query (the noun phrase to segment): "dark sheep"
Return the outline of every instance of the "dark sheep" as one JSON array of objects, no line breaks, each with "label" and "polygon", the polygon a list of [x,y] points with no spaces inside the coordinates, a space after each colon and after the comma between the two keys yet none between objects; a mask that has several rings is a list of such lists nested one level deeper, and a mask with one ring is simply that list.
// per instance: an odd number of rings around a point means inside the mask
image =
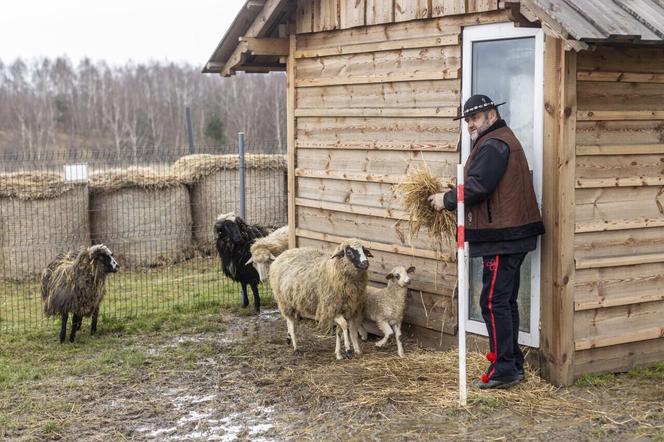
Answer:
[{"label": "dark sheep", "polygon": [[120,267],[110,251],[105,245],[95,245],[76,252],[60,253],[47,267],[43,272],[41,282],[42,299],[44,303],[44,312],[47,317],[61,315],[60,343],[64,342],[69,314],[73,315],[70,337],[70,342],[74,342],[76,332],[80,329],[83,317],[91,317],[91,335],[96,332],[99,309],[100,304],[105,294],[105,282],[107,273],[116,273]]},{"label": "dark sheep", "polygon": [[258,289],[260,278],[258,273],[251,263],[247,263],[251,257],[251,246],[257,238],[261,238],[270,234],[267,229],[261,226],[248,224],[240,217],[232,213],[219,215],[214,226],[216,242],[216,247],[220,257],[222,270],[227,277],[241,284],[242,307],[246,308],[249,304],[247,292],[247,285],[251,286],[254,299],[254,307],[256,312],[260,312],[260,299]]}]

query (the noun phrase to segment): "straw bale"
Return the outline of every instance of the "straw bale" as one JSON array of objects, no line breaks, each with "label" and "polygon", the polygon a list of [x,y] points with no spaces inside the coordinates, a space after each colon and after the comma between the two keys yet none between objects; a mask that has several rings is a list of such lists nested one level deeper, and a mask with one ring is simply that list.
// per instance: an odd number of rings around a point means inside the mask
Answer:
[{"label": "straw bale", "polygon": [[192,252],[191,219],[189,194],[185,186],[180,184],[170,168],[161,171],[145,168],[130,168],[126,170],[113,171],[92,175],[91,180],[91,227],[93,240],[107,245],[124,265],[131,267],[153,266],[174,263],[190,257]]},{"label": "straw bale", "polygon": [[[214,240],[213,225],[219,213],[239,212],[240,200],[239,155],[215,155],[201,154],[184,157],[177,161],[174,166],[175,173],[181,181],[187,183],[190,191],[195,242],[198,249],[205,253],[211,253],[214,249]],[[246,217],[248,222],[271,226],[284,225],[287,221],[287,194],[285,178],[286,163],[283,155],[256,155],[245,156],[246,172]]]},{"label": "straw bale", "polygon": [[5,198],[17,198],[23,200],[31,200],[55,198],[70,190],[71,186],[65,183],[62,176],[53,172],[43,171],[36,171],[32,172],[23,172],[9,173],[0,175],[0,197]]},{"label": "straw bale", "polygon": [[57,254],[91,244],[88,214],[89,205],[88,188],[85,184],[65,183],[60,175],[48,172],[0,174],[0,277],[4,279],[21,280],[36,277]]}]

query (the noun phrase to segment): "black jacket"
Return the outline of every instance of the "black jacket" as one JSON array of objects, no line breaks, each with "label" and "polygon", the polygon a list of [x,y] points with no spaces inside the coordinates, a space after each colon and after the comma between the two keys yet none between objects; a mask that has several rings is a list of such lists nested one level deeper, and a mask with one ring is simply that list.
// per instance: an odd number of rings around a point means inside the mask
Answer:
[{"label": "black jacket", "polygon": [[[481,149],[478,153],[465,178],[464,189],[464,203],[466,207],[480,202],[491,196],[504,174],[509,160],[509,148],[507,144],[497,139],[489,139],[480,146],[474,146],[473,149]],[[471,257],[528,252],[534,250],[537,244],[537,235],[519,240],[487,242],[470,242],[469,245]],[[457,207],[457,190],[453,189],[444,195],[444,205],[447,210],[454,211]],[[503,119],[499,119],[488,129],[478,136],[478,140],[485,133],[506,125]]]}]

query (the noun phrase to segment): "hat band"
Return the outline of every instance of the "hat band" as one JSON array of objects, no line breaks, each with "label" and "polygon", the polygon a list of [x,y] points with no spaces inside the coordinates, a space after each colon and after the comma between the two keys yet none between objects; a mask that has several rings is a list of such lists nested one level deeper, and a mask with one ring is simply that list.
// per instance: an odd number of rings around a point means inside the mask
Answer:
[{"label": "hat band", "polygon": [[492,100],[492,102],[481,105],[475,106],[464,111],[464,115],[477,110],[482,109],[486,107],[490,107],[494,106],[495,108],[495,104]]}]

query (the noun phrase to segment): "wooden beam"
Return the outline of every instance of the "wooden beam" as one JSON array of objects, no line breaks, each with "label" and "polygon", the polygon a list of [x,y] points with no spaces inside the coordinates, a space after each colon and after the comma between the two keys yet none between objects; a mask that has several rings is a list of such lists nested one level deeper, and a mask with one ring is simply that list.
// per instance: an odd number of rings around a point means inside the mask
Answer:
[{"label": "wooden beam", "polygon": [[634,144],[628,145],[623,144],[619,145],[577,145],[576,150],[577,156],[586,155],[586,156],[601,155],[637,155],[664,154],[664,144]]},{"label": "wooden beam", "polygon": [[656,302],[664,300],[664,292],[661,290],[650,290],[644,293],[638,293],[634,294],[630,293],[616,297],[605,298],[603,297],[597,297],[596,299],[578,300],[575,301],[575,311],[581,311],[622,306],[627,305],[640,304],[646,302]]},{"label": "wooden beam", "polygon": [[310,58],[339,55],[366,53],[417,48],[423,48],[455,45],[459,44],[459,34],[454,34],[431,37],[400,40],[390,40],[382,42],[354,44],[325,48],[306,50],[300,50],[296,51],[296,58]]},{"label": "wooden beam", "polygon": [[406,151],[420,151],[443,152],[457,152],[457,143],[412,143],[379,141],[360,141],[356,142],[348,141],[323,140],[319,141],[303,141],[297,140],[295,145],[299,148],[310,149],[354,150],[359,150]]},{"label": "wooden beam", "polygon": [[621,187],[630,187],[655,186],[664,185],[664,176],[637,176],[633,177],[600,178],[586,178],[580,177],[576,179],[576,188],[598,188]]},{"label": "wooden beam", "polygon": [[[441,256],[436,252],[431,250],[419,249],[391,244],[387,244],[373,241],[362,240],[362,243],[370,249],[391,253],[429,259],[436,260],[441,259]],[[296,229],[297,236],[315,240],[338,244],[352,237],[353,236],[340,236],[300,229]]]},{"label": "wooden beam", "polygon": [[303,169],[297,168],[295,171],[295,176],[300,177],[330,179],[377,183],[398,184],[404,177],[404,175],[374,174],[359,172],[353,172],[333,171],[319,170]]},{"label": "wooden beam", "polygon": [[609,231],[637,229],[660,227],[664,227],[664,219],[651,219],[641,217],[637,218],[630,218],[611,221],[580,222],[576,224],[575,233],[583,233]]},{"label": "wooden beam", "polygon": [[594,258],[587,258],[577,259],[576,265],[576,269],[585,269],[611,267],[635,265],[653,263],[664,263],[664,253],[653,253],[651,254],[632,255],[624,256],[618,256]]},{"label": "wooden beam", "polygon": [[[286,4],[288,0],[267,0],[262,10],[245,33],[243,37],[263,37],[267,32],[269,27],[273,24],[277,17],[277,12],[281,10]],[[222,70],[221,75],[225,76],[229,76],[235,71],[237,67],[241,65],[245,59],[247,50],[247,43],[240,41]]]},{"label": "wooden beam", "polygon": [[664,111],[599,111],[601,110],[587,111],[578,111],[577,116],[577,121],[611,121],[634,120],[664,120]]},{"label": "wooden beam", "polygon": [[575,350],[579,351],[627,343],[637,342],[664,337],[664,327],[652,327],[645,329],[627,333],[623,333],[617,336],[600,337],[579,339],[575,341]]},{"label": "wooden beam", "polygon": [[653,83],[664,83],[664,73],[646,73],[624,72],[592,71],[578,71],[577,76],[577,81],[615,82]]},{"label": "wooden beam", "polygon": [[240,37],[240,42],[247,42],[247,51],[253,55],[282,56],[287,56],[289,52],[289,40],[286,38],[266,38],[244,37]]},{"label": "wooden beam", "polygon": [[299,197],[295,199],[295,204],[298,206],[318,209],[327,210],[359,215],[372,216],[387,219],[409,221],[409,214],[402,210],[387,208],[371,207],[354,204],[341,203],[319,200],[300,198]]},{"label": "wooden beam", "polygon": [[407,118],[418,118],[422,117],[439,118],[451,118],[459,114],[459,107],[437,107],[433,108],[328,108],[316,109],[312,108],[296,109],[296,117],[384,117]]},{"label": "wooden beam", "polygon": [[296,62],[294,56],[296,45],[296,34],[291,34],[289,44],[289,53],[287,65],[287,163],[288,173],[287,177],[288,191],[288,214],[289,236],[289,248],[293,248],[297,247],[295,231],[297,219],[296,214],[295,198],[296,192],[296,179],[295,175],[296,159],[296,122],[295,111],[296,105],[295,84]]},{"label": "wooden beam", "polygon": [[573,382],[574,340],[574,284],[575,274],[574,251],[575,207],[574,182],[575,164],[576,100],[576,52],[566,52],[563,40],[546,35],[545,40],[544,83],[544,164],[543,216],[547,233],[542,238],[541,342],[541,365],[543,375],[556,385],[568,385]]},{"label": "wooden beam", "polygon": [[459,68],[452,69],[443,69],[437,72],[425,72],[423,73],[415,72],[407,74],[384,74],[365,76],[339,77],[303,79],[296,80],[296,87],[307,87],[330,86],[340,85],[363,84],[386,83],[395,82],[422,81],[452,79],[459,79]]}]

